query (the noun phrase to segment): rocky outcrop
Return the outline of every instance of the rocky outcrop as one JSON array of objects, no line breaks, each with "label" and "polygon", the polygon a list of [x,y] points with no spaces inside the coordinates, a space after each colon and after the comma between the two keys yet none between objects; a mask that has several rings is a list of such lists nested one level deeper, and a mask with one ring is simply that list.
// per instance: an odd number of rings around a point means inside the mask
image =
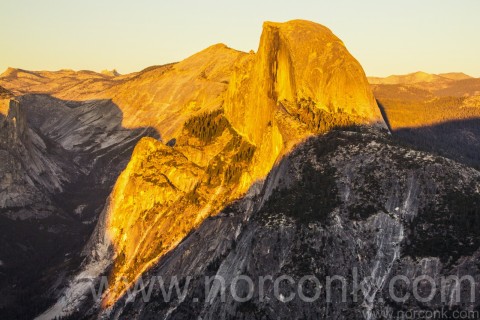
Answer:
[{"label": "rocky outcrop", "polygon": [[103,70],[101,73],[110,77],[117,77],[122,75],[115,69],[111,69],[113,70]]},{"label": "rocky outcrop", "polygon": [[265,22],[257,54],[246,57],[241,62],[232,78],[225,107],[227,117],[238,131],[247,136],[254,143],[259,145],[269,123],[275,124],[275,111],[282,111],[286,104],[297,104],[306,100],[310,102],[309,108],[316,108],[332,113],[344,113],[366,123],[383,122],[372,93],[368,89],[368,82],[361,66],[349,53],[342,42],[326,27],[307,21],[295,20],[284,23]]}]

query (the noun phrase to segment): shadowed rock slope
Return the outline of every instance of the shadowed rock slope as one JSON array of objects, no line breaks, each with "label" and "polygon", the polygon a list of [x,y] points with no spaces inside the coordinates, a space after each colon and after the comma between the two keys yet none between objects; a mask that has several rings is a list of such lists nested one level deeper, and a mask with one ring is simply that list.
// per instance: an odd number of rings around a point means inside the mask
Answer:
[{"label": "shadowed rock slope", "polygon": [[83,102],[65,101],[46,95],[27,95],[16,97],[10,96],[1,102],[8,106],[8,113],[0,115],[0,254],[2,262],[0,266],[0,292],[3,298],[0,304],[0,314],[5,318],[13,319],[17,317],[31,318],[51,303],[49,294],[45,294],[50,287],[61,288],[68,275],[80,266],[79,253],[91,234],[105,201],[120,172],[125,168],[133,148],[141,137],[148,135],[157,136],[154,130],[146,128],[132,130],[121,128],[122,114],[110,100],[95,100]]}]

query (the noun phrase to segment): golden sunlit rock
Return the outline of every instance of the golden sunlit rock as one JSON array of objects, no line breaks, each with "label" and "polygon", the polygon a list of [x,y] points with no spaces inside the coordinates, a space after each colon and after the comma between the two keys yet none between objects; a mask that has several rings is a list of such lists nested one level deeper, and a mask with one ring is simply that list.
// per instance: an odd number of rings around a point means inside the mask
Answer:
[{"label": "golden sunlit rock", "polygon": [[2,87],[0,87],[0,115],[7,116],[9,108],[10,102],[10,100],[13,96],[11,92],[7,90]]},{"label": "golden sunlit rock", "polygon": [[[306,21],[294,21],[286,23],[265,23],[257,55],[240,53],[221,45],[213,46],[175,65],[148,72],[122,85],[122,89],[112,97],[120,106],[134,105],[138,108],[122,108],[127,115],[125,126],[150,125],[158,128],[165,142],[173,139],[170,147],[150,138],[144,138],[136,147],[129,165],[118,180],[106,211],[107,233],[113,244],[116,255],[108,293],[104,302],[107,307],[115,302],[139,276],[175,246],[207,217],[216,213],[227,204],[243,195],[254,182],[265,177],[282,155],[286,154],[295,145],[309,136],[327,131],[335,126],[382,123],[381,117],[361,66],[348,52],[342,42],[325,27]],[[155,117],[151,117],[150,110],[155,110]]]},{"label": "golden sunlit rock", "polygon": [[[259,147],[259,151],[256,155],[259,160],[254,169],[257,178],[265,175],[271,168],[277,157],[311,133],[328,130],[331,125],[342,125],[342,121],[361,123],[381,123],[382,119],[374,98],[370,90],[363,70],[360,65],[349,53],[342,42],[326,27],[305,20],[295,20],[287,23],[265,22],[257,54],[246,57],[238,63],[230,84],[225,105],[225,113],[235,129],[255,145]],[[326,119],[322,114],[336,114],[338,119]]]},{"label": "golden sunlit rock", "polygon": [[150,126],[156,128],[165,142],[178,136],[181,132],[183,123],[191,116],[221,108],[223,101],[223,93],[226,89],[234,62],[245,53],[231,49],[222,44],[218,44],[210,47],[194,55],[179,63],[156,68],[142,73],[128,81],[103,93],[104,97],[111,98],[122,110],[124,114],[123,126],[130,128],[141,126]]},{"label": "golden sunlit rock", "polygon": [[18,95],[29,93],[46,93],[58,98],[72,100],[111,100],[122,112],[122,126],[127,129],[149,127],[156,129],[162,139],[143,138],[136,147],[128,165],[118,179],[103,213],[102,229],[94,236],[107,240],[113,248],[114,263],[104,304],[108,306],[115,302],[140,275],[184,239],[186,235],[206,218],[217,213],[225,206],[243,195],[256,181],[264,179],[277,162],[296,145],[312,135],[324,133],[335,127],[357,124],[384,124],[363,70],[338,38],[327,28],[309,21],[296,20],[285,23],[265,22],[257,53],[246,53],[234,50],[222,44],[214,45],[178,63],[151,67],[133,74],[120,75],[114,71],[101,73],[69,70],[32,72],[19,69],[9,69],[0,76],[0,84]]}]

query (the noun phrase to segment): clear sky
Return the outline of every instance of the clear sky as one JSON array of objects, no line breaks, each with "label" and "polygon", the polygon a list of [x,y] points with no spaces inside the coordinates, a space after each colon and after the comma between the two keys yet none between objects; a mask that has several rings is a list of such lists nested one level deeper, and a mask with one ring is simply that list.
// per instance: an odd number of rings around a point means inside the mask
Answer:
[{"label": "clear sky", "polygon": [[0,73],[9,66],[33,70],[55,70],[63,68],[99,70],[116,68],[121,73],[133,72],[152,65],[178,61],[213,44],[221,42],[233,48],[245,51],[257,49],[263,20],[284,21],[298,18],[310,20],[326,25],[343,40],[349,50],[360,62],[368,75],[386,76],[392,74],[403,74],[421,70],[432,73],[460,71],[480,78],[480,0],[341,0],[329,1],[317,0],[275,1],[247,0],[240,1],[214,0],[191,1],[181,0],[138,0],[134,1],[114,0],[0,0]]}]

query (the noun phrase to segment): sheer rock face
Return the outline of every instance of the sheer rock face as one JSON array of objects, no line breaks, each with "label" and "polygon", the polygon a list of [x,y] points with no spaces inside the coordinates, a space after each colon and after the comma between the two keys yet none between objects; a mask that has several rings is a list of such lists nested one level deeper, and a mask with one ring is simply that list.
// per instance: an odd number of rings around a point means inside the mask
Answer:
[{"label": "sheer rock face", "polygon": [[381,116],[361,66],[349,53],[342,42],[326,27],[307,21],[296,20],[285,23],[265,22],[258,52],[245,60],[233,76],[225,109],[228,117],[236,129],[245,134],[255,143],[259,143],[268,123],[273,120],[274,112],[280,108],[279,104],[284,100],[295,103],[301,100],[312,100],[316,107],[331,112],[343,111],[348,114],[364,118],[365,123],[381,122]]},{"label": "sheer rock face", "polygon": [[[295,115],[291,105],[296,106],[302,102],[307,102],[307,112],[320,110],[331,113],[341,113],[355,123],[371,124],[383,122],[379,110],[369,86],[363,70],[360,65],[349,53],[342,42],[326,27],[308,21],[296,20],[285,23],[265,22],[257,55],[252,54],[240,60],[231,79],[225,105],[225,112],[233,127],[255,145],[263,152],[261,156],[266,166],[258,166],[259,176],[267,173],[278,156],[290,149],[292,144],[298,143],[307,134],[302,130],[302,124],[286,125],[280,120]],[[301,131],[292,137],[292,131]]]}]

